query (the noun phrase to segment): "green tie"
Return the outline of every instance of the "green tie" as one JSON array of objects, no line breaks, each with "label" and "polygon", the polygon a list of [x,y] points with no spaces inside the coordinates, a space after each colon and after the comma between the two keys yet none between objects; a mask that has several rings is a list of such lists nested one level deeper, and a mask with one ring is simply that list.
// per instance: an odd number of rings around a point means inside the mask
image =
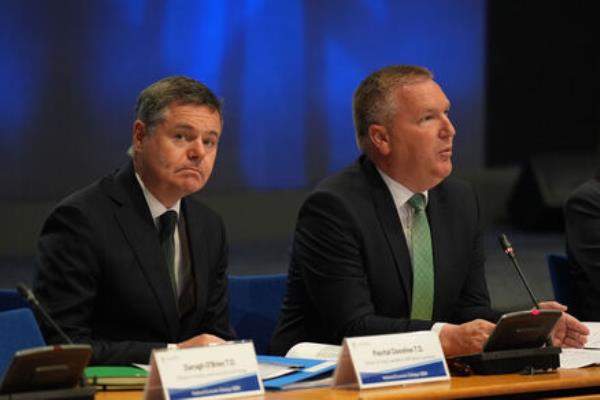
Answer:
[{"label": "green tie", "polygon": [[161,246],[163,250],[171,282],[172,288],[176,299],[177,297],[177,289],[175,275],[175,260],[174,237],[174,232],[177,224],[178,216],[176,211],[170,210],[162,214],[159,218],[159,235]]},{"label": "green tie", "polygon": [[425,209],[425,198],[423,194],[417,193],[412,196],[407,202],[413,207],[414,211],[411,229],[413,280],[411,319],[431,320],[432,318],[434,287],[434,278],[432,248],[430,230]]}]

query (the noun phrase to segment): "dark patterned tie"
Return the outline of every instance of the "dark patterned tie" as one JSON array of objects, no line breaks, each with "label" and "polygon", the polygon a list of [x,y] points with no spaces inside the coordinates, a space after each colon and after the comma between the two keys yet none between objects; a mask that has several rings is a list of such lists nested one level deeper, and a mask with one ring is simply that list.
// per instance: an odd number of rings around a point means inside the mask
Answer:
[{"label": "dark patterned tie", "polygon": [[174,237],[174,233],[177,225],[178,217],[177,212],[170,210],[162,214],[159,218],[159,235],[161,246],[163,250],[173,291],[176,299],[178,298],[177,291],[177,287],[175,273],[175,258]]},{"label": "dark patterned tie", "polygon": [[434,288],[434,278],[432,248],[430,230],[425,209],[425,198],[423,194],[417,193],[412,196],[408,202],[414,208],[411,230],[413,277],[413,285],[412,300],[411,319],[432,320]]}]

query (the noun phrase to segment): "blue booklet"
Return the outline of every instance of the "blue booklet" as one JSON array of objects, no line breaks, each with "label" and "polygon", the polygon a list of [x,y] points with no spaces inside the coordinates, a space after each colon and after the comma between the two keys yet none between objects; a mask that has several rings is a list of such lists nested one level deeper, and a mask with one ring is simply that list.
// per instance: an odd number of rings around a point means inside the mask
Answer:
[{"label": "blue booklet", "polygon": [[297,358],[292,358],[275,356],[257,355],[258,364],[272,364],[290,367],[290,372],[284,375],[270,379],[263,380],[263,385],[266,390],[277,390],[296,389],[302,386],[311,387],[327,385],[327,383],[320,380],[313,385],[307,382],[307,385],[293,385],[295,384],[308,381],[319,378],[324,378],[331,375],[336,366],[336,362],[324,360]]}]

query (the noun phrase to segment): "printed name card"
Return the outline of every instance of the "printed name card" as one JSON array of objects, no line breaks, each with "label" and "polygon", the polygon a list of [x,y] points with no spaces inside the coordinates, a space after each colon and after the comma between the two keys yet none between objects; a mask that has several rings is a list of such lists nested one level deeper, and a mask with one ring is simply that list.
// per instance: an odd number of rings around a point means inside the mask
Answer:
[{"label": "printed name card", "polygon": [[175,350],[154,350],[151,357],[150,374],[145,387],[144,398],[148,400],[161,399],[169,400],[182,399],[221,399],[259,394],[263,394],[263,386],[258,374],[258,368],[253,342],[240,342]]},{"label": "printed name card", "polygon": [[337,368],[334,375],[334,385],[347,385],[357,383],[360,389],[366,388],[417,383],[444,380],[449,380],[449,374],[445,359],[438,336],[434,333],[429,331],[422,331],[418,332],[346,338],[344,340]]}]

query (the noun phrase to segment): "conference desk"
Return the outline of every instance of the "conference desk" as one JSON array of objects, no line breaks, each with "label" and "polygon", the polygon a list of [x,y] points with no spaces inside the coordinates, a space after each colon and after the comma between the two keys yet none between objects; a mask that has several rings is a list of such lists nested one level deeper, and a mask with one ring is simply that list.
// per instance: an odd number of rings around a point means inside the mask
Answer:
[{"label": "conference desk", "polygon": [[[372,389],[361,390],[346,388],[321,388],[280,392],[267,392],[262,396],[250,398],[270,400],[309,399],[313,400],[388,399],[451,399],[481,397],[506,396],[524,394],[529,394],[528,399],[538,395],[542,398],[564,398],[569,395],[572,400],[578,398],[585,399],[600,398],[600,366],[580,369],[560,369],[552,373],[532,375],[522,375],[512,374],[484,376],[453,377],[450,381]],[[142,392],[136,391],[129,392],[97,392],[95,400],[135,400],[143,398]],[[597,392],[597,397],[588,395]],[[582,397],[571,397],[576,395]]]}]

